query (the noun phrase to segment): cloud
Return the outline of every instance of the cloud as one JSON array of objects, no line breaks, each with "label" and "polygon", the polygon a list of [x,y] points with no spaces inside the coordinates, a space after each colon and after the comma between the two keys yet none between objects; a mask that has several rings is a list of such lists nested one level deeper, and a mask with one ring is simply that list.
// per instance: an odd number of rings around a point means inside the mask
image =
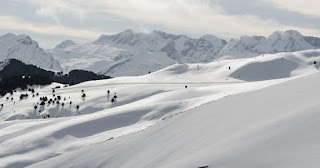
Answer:
[{"label": "cloud", "polygon": [[[83,18],[86,17],[86,14],[94,9],[91,2],[83,0],[56,0],[52,1],[44,0],[14,0],[21,3],[27,3],[32,4],[36,7],[36,11],[35,13],[39,16],[43,16],[50,17],[55,20],[59,22],[61,16],[63,17],[68,16],[66,17],[75,16],[79,18]],[[63,15],[66,14],[68,15]]]},{"label": "cloud", "polygon": [[320,11],[319,13],[320,5],[320,1],[316,0],[261,0],[267,3],[270,3],[275,7],[288,10],[294,12],[315,17],[320,17]]},{"label": "cloud", "polygon": [[[189,34],[213,34],[225,37],[238,37],[242,35],[268,35],[277,30],[295,29],[310,35],[320,35],[319,31],[316,29],[293,26],[284,25],[274,20],[268,19],[262,19],[258,16],[247,14],[228,14],[217,3],[213,3],[209,0],[91,0],[90,2],[86,0],[57,0],[53,1],[41,0],[16,0],[14,1],[26,2],[34,5],[36,9],[35,13],[39,16],[51,18],[56,21],[59,26],[42,27],[28,26],[34,31],[38,31],[42,33],[46,33],[46,29],[53,29],[53,31],[47,33],[69,34],[73,36],[96,36],[101,32],[81,30],[60,26],[61,22],[64,18],[73,16],[80,22],[85,19],[89,19],[98,15],[107,17],[111,15],[123,20],[127,20],[138,25],[154,25],[154,27],[162,27],[168,30]],[[262,0],[271,3],[276,3],[276,0]],[[289,0],[279,0],[284,3]],[[104,29],[104,27],[99,27],[98,30]],[[290,3],[298,0],[290,0]],[[124,28],[119,29],[119,31],[123,30]]]},{"label": "cloud", "polygon": [[[181,31],[189,33],[203,34],[207,33],[232,37],[238,37],[243,34],[252,35],[268,35],[277,30],[296,29],[303,32],[311,32],[317,35],[320,35],[319,31],[315,29],[283,25],[280,23],[273,20],[265,20],[253,15],[227,15],[222,8],[216,4],[210,3],[212,1],[206,0],[134,0],[136,1],[128,0],[123,0],[119,1],[111,0],[97,1],[99,0],[93,0],[87,12],[92,12],[107,13],[140,23],[147,24],[160,25],[177,31]],[[90,10],[90,8],[94,8],[94,10]]]},{"label": "cloud", "polygon": [[73,37],[84,38],[93,39],[97,38],[102,34],[110,34],[112,33],[103,32],[92,30],[85,30],[72,28],[68,27],[53,25],[44,25],[34,24],[27,22],[24,21],[18,18],[11,16],[0,16],[0,29],[15,30],[28,31],[37,33],[41,34],[52,35],[56,35]]}]

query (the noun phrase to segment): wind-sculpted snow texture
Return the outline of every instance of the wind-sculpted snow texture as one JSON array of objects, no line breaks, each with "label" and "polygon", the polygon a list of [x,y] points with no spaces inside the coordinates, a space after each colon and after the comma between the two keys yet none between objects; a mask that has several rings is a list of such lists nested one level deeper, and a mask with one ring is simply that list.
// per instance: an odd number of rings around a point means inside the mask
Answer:
[{"label": "wind-sculpted snow texture", "polygon": [[[242,59],[217,61],[206,64],[176,64],[159,71],[136,77],[122,77],[105,80],[87,82],[67,87],[57,83],[46,86],[31,86],[39,96],[32,97],[30,91],[17,90],[12,96],[8,94],[0,99],[0,104],[5,104],[0,109],[0,162],[2,167],[144,167],[198,167],[207,165],[213,167],[293,167],[297,165],[315,167],[319,164],[317,145],[320,140],[317,135],[319,124],[317,114],[319,95],[315,89],[319,84],[318,64],[313,61],[320,62],[320,50],[309,50],[295,53],[285,53]],[[40,97],[55,98],[60,97],[59,103],[41,105]],[[266,71],[266,75],[263,80],[258,74]],[[18,99],[22,94],[29,94],[28,98]],[[110,101],[117,94],[115,102]]]}]

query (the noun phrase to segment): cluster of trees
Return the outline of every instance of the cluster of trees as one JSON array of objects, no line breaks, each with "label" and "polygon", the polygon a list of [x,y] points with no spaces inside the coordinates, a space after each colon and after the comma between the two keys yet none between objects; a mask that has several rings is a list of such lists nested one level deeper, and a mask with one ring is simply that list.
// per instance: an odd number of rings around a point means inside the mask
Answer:
[{"label": "cluster of trees", "polygon": [[27,89],[28,85],[47,85],[52,83],[53,81],[50,79],[45,77],[39,76],[30,76],[26,77],[20,76],[13,76],[13,77],[2,79],[0,82],[0,96],[4,96],[5,94],[10,92],[15,89],[20,88],[23,90]]},{"label": "cluster of trees", "polygon": [[108,79],[112,77],[102,75],[98,75],[92,72],[83,70],[73,70],[69,72],[69,74],[62,75],[58,76],[54,76],[53,80],[56,82],[61,83],[68,84],[72,85],[87,81],[94,80]]},{"label": "cluster of trees", "polygon": [[[115,94],[112,98],[111,101],[112,103],[116,102],[118,97],[117,98],[116,92]],[[107,94],[108,98],[108,102],[109,101],[110,95],[110,90],[107,91],[108,96]]]},{"label": "cluster of trees", "polygon": [[[50,118],[50,114],[40,114],[44,111],[46,104],[49,108],[50,105],[61,105],[63,109],[63,107],[67,104],[70,104],[70,109],[72,104],[72,103],[71,99],[68,103],[66,97],[63,98],[59,95],[56,96],[55,93],[55,89],[59,88],[61,87],[57,87],[52,89],[52,98],[46,96],[42,96],[38,99],[39,101],[33,104],[33,108],[36,113],[37,111],[37,116],[39,117],[46,118]],[[21,93],[19,97],[20,97],[20,101],[22,101],[29,98],[30,96],[28,95],[34,95],[31,97],[39,96],[39,92],[35,94],[35,89],[31,88],[29,88],[27,93]],[[16,90],[12,90],[10,91],[9,91],[11,98],[11,101],[13,101],[13,95]],[[4,106],[4,104],[0,104],[0,110],[2,110]],[[76,107],[76,108],[78,112],[80,107],[78,104]],[[28,119],[32,118],[30,116],[26,116],[27,120]],[[6,96],[7,102],[10,98],[9,95],[7,98]],[[83,95],[81,96],[85,95],[84,90],[82,90]],[[29,79],[31,78],[26,78]]]},{"label": "cluster of trees", "polygon": [[8,63],[0,72],[0,97],[11,91],[17,88],[21,88],[22,90],[27,89],[27,85],[47,85],[53,82],[68,84],[72,85],[87,81],[93,80],[108,79],[112,77],[102,75],[98,75],[92,72],[81,70],[73,70],[67,74],[63,74],[63,72],[59,72],[59,74],[39,68],[33,65],[27,65],[20,61],[19,60],[11,59]]},{"label": "cluster of trees", "polygon": [[[37,102],[34,106],[34,110],[37,110],[39,107],[39,116],[42,116],[44,118],[50,118],[50,114],[40,115],[43,111],[45,107],[45,105],[49,106],[51,105],[55,105],[55,103],[58,107],[60,104],[62,108],[67,104],[69,104],[71,109],[72,101],[66,102],[67,98],[65,97],[63,98],[59,95],[54,94],[56,93],[55,89],[57,89],[61,87],[57,87],[52,89],[52,98],[48,98],[47,96],[41,97],[39,98],[40,102]],[[79,108],[79,106],[77,106],[77,111]],[[70,100],[70,97],[69,98]]]},{"label": "cluster of trees", "polygon": [[[61,105],[63,107],[62,108],[67,104],[69,104],[71,109],[72,102],[69,96],[70,101],[68,102],[67,103],[67,99],[65,96],[64,98],[59,95],[56,95],[56,89],[58,89],[61,87],[54,87],[56,88],[52,88],[52,97],[44,96],[39,97],[38,101],[35,103],[33,105],[34,112],[36,112],[38,117],[44,118],[48,118],[52,117],[48,113],[44,114],[42,113],[44,110],[46,105],[47,106],[54,105],[56,104],[57,106]],[[36,94],[35,89],[31,88],[28,89],[29,92],[20,94],[20,101],[24,101],[22,100],[27,99],[31,96],[28,95],[34,95],[31,97],[39,96],[39,93],[37,93]],[[110,101],[110,102],[115,103],[117,100],[118,97],[115,92]],[[84,100],[87,96],[84,90],[81,90],[82,95],[81,96]],[[11,99],[13,99],[13,97],[12,97],[15,91],[16,90],[12,90],[10,91]],[[80,107],[78,104],[76,107],[77,112],[79,112]],[[4,106],[4,104],[0,104],[0,108],[1,110]],[[108,97],[110,97],[110,90],[107,91]],[[31,118],[31,116],[26,116],[26,118]],[[7,97],[7,100],[9,100],[9,97]]]}]

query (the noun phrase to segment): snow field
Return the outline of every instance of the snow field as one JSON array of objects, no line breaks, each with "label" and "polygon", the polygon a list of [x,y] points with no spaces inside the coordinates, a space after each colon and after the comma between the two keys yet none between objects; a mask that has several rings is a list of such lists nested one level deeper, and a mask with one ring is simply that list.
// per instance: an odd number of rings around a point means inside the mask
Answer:
[{"label": "snow field", "polygon": [[[306,82],[299,77],[310,75],[318,72],[317,65],[312,65],[313,61],[319,58],[319,50],[311,50],[302,52],[260,56],[255,58],[212,62],[208,64],[177,64],[156,72],[147,75],[135,77],[121,77],[108,80],[92,81],[72,86],[55,89],[55,95],[59,95],[63,98],[59,106],[55,105],[45,106],[43,114],[50,114],[50,119],[39,119],[33,108],[34,103],[39,102],[39,97],[44,96],[52,97],[52,89],[60,84],[54,84],[36,89],[40,96],[32,98],[29,92],[29,99],[18,101],[19,94],[26,91],[19,91],[13,95],[15,103],[6,100],[7,95],[0,100],[5,106],[0,111],[0,161],[3,167],[15,167],[36,166],[40,167],[43,163],[50,167],[67,167],[71,165],[78,167],[94,166],[129,167],[184,167],[188,165],[199,166],[199,164],[209,164],[215,167],[239,163],[238,156],[232,149],[249,146],[241,138],[254,137],[259,134],[253,133],[255,129],[267,129],[274,119],[279,119],[286,114],[281,112],[287,108],[288,100],[283,100],[283,105],[274,103],[283,99],[281,89],[289,88],[283,93],[290,95],[295,89],[300,90],[304,85],[298,86],[294,81]],[[308,103],[304,101],[300,104],[295,100],[290,104],[301,112],[305,109],[309,109]],[[67,103],[64,108],[60,106],[66,96],[66,102],[72,101],[71,109]],[[234,144],[238,139],[243,146],[232,146],[225,148],[227,144]],[[116,103],[111,103],[110,99],[115,93],[118,97]],[[278,86],[272,86],[289,81],[294,86],[282,84]],[[81,97],[82,89],[87,96],[84,101]],[[256,166],[262,157],[256,156]],[[264,109],[256,113],[260,106],[264,105]],[[266,75],[262,80],[260,75],[267,71]],[[259,105],[253,106],[248,106],[248,102]],[[306,77],[307,83],[314,78]],[[270,91],[265,87],[278,88]],[[221,152],[226,157],[219,159]],[[74,106],[81,106],[78,112]],[[109,101],[107,91],[111,91]],[[292,94],[292,99],[300,95]],[[253,156],[257,151],[251,150]],[[143,161],[146,157],[150,162]],[[312,106],[317,104],[312,100]],[[162,149],[160,153],[153,153]],[[136,132],[140,132],[132,135],[128,135]],[[199,137],[196,141],[193,137]],[[258,144],[258,140],[252,142]],[[136,138],[129,140],[132,136]]]}]

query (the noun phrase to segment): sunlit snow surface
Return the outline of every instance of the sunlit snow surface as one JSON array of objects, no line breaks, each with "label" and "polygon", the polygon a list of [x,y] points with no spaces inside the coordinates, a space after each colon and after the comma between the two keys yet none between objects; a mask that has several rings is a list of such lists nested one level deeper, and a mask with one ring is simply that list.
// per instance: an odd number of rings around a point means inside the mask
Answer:
[{"label": "sunlit snow surface", "polygon": [[[36,87],[35,92],[39,92],[39,96],[32,98],[30,91],[28,99],[20,101],[19,97],[24,91],[14,93],[12,102],[9,93],[0,100],[5,105],[0,111],[0,167],[101,167],[195,167],[205,165],[213,167],[291,167],[297,164],[310,163],[310,167],[317,163],[319,151],[317,147],[318,136],[311,138],[320,126],[317,121],[317,112],[313,109],[319,109],[318,94],[315,89],[319,84],[318,68],[313,62],[320,62],[320,50],[311,50],[302,52],[270,55],[264,55],[254,58],[214,62],[207,64],[177,64],[156,72],[144,76],[132,77],[122,77],[108,80],[92,81],[64,88],[55,89],[55,95],[59,95],[63,98],[59,105],[45,105],[44,110],[38,118],[38,110],[34,110],[34,104],[40,102],[39,97],[45,96],[52,99],[52,88],[61,84],[54,84],[40,88]],[[118,97],[115,103],[109,102],[115,93]],[[50,119],[40,119],[44,114],[50,114]],[[87,96],[82,100],[82,89]],[[79,111],[75,110],[77,105],[80,105]],[[112,91],[108,97],[107,90]],[[306,135],[305,139],[299,135]],[[66,104],[63,108],[61,102]],[[72,100],[72,105],[67,104]],[[308,152],[311,156],[307,158]],[[6,97],[10,97],[7,102]]]}]

